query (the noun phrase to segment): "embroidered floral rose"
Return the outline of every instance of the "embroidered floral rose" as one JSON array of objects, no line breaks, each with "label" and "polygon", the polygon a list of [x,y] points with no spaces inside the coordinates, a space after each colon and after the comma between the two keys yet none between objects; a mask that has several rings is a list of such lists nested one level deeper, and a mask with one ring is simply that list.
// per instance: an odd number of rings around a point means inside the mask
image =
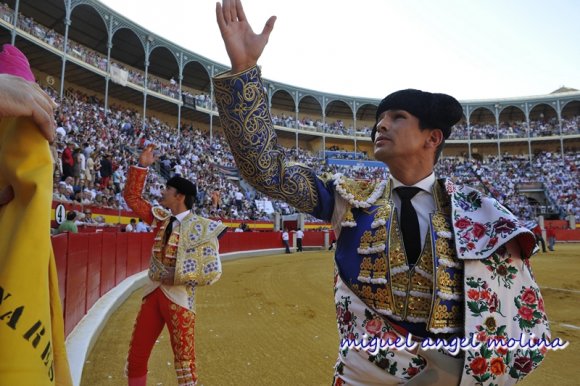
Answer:
[{"label": "embroidered floral rose", "polygon": [[484,290],[485,291],[480,291],[480,298],[487,301],[491,298],[491,294],[490,291]]},{"label": "embroidered floral rose", "polygon": [[480,342],[486,342],[488,337],[486,331],[481,331],[477,333],[476,340]]},{"label": "embroidered floral rose", "polygon": [[503,276],[505,277],[508,273],[508,271],[507,267],[503,264],[499,265],[501,266],[498,266],[496,271],[498,275]]},{"label": "embroidered floral rose", "polygon": [[471,222],[469,219],[465,218],[459,218],[455,223],[455,227],[459,229],[465,229],[471,226]]},{"label": "embroidered floral rose", "polygon": [[530,308],[526,306],[521,306],[523,307],[519,308],[518,313],[524,320],[528,320],[529,321],[533,320],[533,309]]},{"label": "embroidered floral rose", "polygon": [[540,339],[537,337],[535,337],[532,341],[536,347],[539,346],[539,351],[543,356],[547,352],[547,348],[546,348],[545,344],[540,344]]},{"label": "embroidered floral rose", "polygon": [[537,300],[536,294],[533,289],[529,288],[527,288],[522,294],[521,298],[524,303],[529,304],[535,304]]},{"label": "embroidered floral rose", "polygon": [[502,338],[498,337],[494,338],[497,340],[501,340],[502,344],[497,346],[496,353],[502,356],[504,356],[507,354],[508,350],[507,346],[505,344],[505,340]]},{"label": "embroidered floral rose", "polygon": [[387,331],[385,332],[384,332],[381,338],[385,343],[390,345],[394,345],[398,338],[397,334],[392,331]]},{"label": "embroidered floral rose", "polygon": [[514,222],[508,219],[501,217],[500,218],[496,223],[495,222],[494,228],[497,233],[504,234],[510,234],[515,230],[516,226]]},{"label": "embroidered floral rose", "polygon": [[490,363],[490,370],[493,375],[498,376],[504,374],[506,369],[506,366],[502,358],[493,358]]},{"label": "embroidered floral rose", "polygon": [[531,358],[523,356],[519,356],[521,357],[516,357],[514,361],[514,368],[519,371],[523,373],[527,374],[532,371],[533,366],[533,362]]},{"label": "embroidered floral rose", "polygon": [[485,358],[481,357],[476,357],[469,365],[474,375],[480,375],[484,374],[487,370],[488,364]]},{"label": "embroidered floral rose", "polygon": [[407,374],[411,377],[415,376],[418,373],[419,369],[420,368],[414,367],[409,367],[407,370]]},{"label": "embroidered floral rose", "polygon": [[498,242],[498,238],[496,237],[492,237],[488,242],[487,246],[490,248],[493,248],[497,243]]},{"label": "embroidered floral rose", "polygon": [[492,313],[496,312],[499,306],[499,300],[497,294],[494,293],[491,297],[488,302],[488,306],[490,313]]},{"label": "embroidered floral rose", "polygon": [[381,321],[377,318],[368,321],[365,327],[368,334],[372,336],[373,336],[380,332],[382,328],[383,325]]},{"label": "embroidered floral rose", "polygon": [[481,224],[482,223],[475,222],[473,225],[472,233],[474,237],[478,239],[485,235],[486,229],[485,225]]},{"label": "embroidered floral rose", "polygon": [[484,324],[486,327],[488,331],[493,332],[495,331],[497,326],[496,321],[494,317],[489,317],[485,319]]},{"label": "embroidered floral rose", "polygon": [[542,312],[545,312],[544,305],[544,303],[543,298],[539,298],[538,303],[538,310]]},{"label": "embroidered floral rose", "polygon": [[468,298],[475,301],[479,300],[480,296],[480,292],[478,290],[474,289],[469,289],[467,295],[468,293]]},{"label": "embroidered floral rose", "polygon": [[476,247],[475,243],[471,242],[470,241],[467,245],[467,249],[470,250],[476,249],[474,248]]},{"label": "embroidered floral rose", "polygon": [[343,317],[343,322],[347,323],[351,321],[352,316],[351,312],[347,310],[344,314]]}]

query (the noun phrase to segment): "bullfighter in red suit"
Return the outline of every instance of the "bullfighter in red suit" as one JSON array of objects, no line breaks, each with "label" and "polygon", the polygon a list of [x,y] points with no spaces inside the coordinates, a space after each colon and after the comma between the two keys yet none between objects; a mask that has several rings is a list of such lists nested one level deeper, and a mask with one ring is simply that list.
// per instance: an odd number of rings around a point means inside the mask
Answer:
[{"label": "bullfighter in red suit", "polygon": [[188,180],[180,177],[174,177],[168,180],[158,207],[154,207],[140,196],[147,178],[147,169],[154,161],[153,147],[149,146],[142,153],[139,159],[139,165],[131,167],[124,192],[125,200],[134,212],[154,229],[155,235],[148,275],[149,279],[144,288],[144,298],[135,323],[128,356],[127,373],[129,386],[146,386],[147,364],[154,343],[166,324],[170,335],[179,386],[191,386],[196,384],[197,378],[195,363],[194,334],[195,318],[195,288],[200,285],[208,285],[218,280],[221,275],[221,265],[218,252],[219,246],[218,239],[227,228],[221,223],[200,217],[191,212],[196,196],[196,186]]}]

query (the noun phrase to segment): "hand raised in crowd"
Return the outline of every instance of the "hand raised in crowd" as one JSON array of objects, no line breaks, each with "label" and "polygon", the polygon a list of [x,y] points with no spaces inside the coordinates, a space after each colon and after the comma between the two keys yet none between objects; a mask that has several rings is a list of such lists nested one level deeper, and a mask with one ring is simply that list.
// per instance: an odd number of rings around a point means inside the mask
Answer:
[{"label": "hand raised in crowd", "polygon": [[217,22],[231,62],[233,73],[239,73],[257,64],[257,62],[262,53],[272,31],[276,20],[276,16],[271,16],[266,23],[260,35],[254,33],[246,17],[240,0],[223,0],[223,4],[216,3],[216,12]]},{"label": "hand raised in crowd", "polygon": [[57,105],[36,83],[28,81],[16,76],[5,74],[0,74],[0,118],[9,117],[31,117],[39,127],[44,137],[50,142],[54,141],[56,134],[56,125],[54,119],[54,109]]},{"label": "hand raised in crowd", "polygon": [[156,160],[156,156],[154,153],[155,145],[151,144],[150,144],[145,147],[139,158],[139,164],[144,167],[148,167],[153,164]]}]

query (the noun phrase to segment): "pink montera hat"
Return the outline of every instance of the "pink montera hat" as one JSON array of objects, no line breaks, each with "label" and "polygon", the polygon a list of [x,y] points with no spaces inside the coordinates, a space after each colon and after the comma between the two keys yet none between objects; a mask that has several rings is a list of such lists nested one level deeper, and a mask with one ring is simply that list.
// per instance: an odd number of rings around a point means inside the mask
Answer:
[{"label": "pink montera hat", "polygon": [[8,74],[21,77],[26,80],[34,82],[35,78],[30,68],[29,62],[24,54],[14,46],[9,44],[4,44],[2,53],[0,51],[0,74]]}]

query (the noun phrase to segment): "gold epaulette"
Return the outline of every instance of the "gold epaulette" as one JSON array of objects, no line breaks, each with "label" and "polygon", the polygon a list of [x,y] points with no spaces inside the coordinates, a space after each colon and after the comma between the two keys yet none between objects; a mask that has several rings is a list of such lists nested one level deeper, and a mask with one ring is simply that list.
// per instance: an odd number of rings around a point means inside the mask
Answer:
[{"label": "gold epaulette", "polygon": [[374,204],[383,194],[388,181],[370,180],[358,180],[347,178],[340,174],[333,175],[333,177],[336,190],[339,194],[342,197],[355,208],[367,208]]},{"label": "gold epaulette", "polygon": [[156,219],[161,221],[165,220],[171,216],[171,212],[168,210],[160,206],[156,206],[152,208],[152,213],[155,218]]}]

